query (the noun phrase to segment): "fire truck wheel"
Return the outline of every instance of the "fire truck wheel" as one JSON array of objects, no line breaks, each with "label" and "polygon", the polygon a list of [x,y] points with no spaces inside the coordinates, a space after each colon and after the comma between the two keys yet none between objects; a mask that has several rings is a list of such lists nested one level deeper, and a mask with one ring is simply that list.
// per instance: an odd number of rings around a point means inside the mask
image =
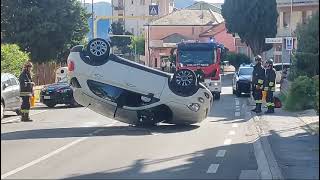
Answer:
[{"label": "fire truck wheel", "polygon": [[191,95],[190,93],[194,94],[193,90],[196,89],[197,85],[197,78],[195,74],[192,70],[186,69],[181,69],[177,71],[176,71],[171,82],[173,87],[174,92],[180,94],[185,95],[185,96],[190,94]]},{"label": "fire truck wheel", "polygon": [[110,49],[110,44],[105,40],[101,38],[95,38],[90,41],[87,46],[87,52],[91,60],[96,61],[101,61],[105,60],[109,57]]}]

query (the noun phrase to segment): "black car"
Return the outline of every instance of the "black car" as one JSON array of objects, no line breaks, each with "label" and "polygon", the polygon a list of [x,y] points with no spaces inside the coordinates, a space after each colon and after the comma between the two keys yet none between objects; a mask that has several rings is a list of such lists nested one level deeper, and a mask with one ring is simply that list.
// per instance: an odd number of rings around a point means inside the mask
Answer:
[{"label": "black car", "polygon": [[251,65],[244,65],[240,66],[237,72],[235,72],[232,82],[233,94],[235,94],[239,97],[241,94],[242,93],[250,93],[251,91],[252,74],[253,70],[253,66]]},{"label": "black car", "polygon": [[70,85],[71,84],[69,84],[65,82],[59,82],[57,83],[51,84],[46,86],[43,88],[42,89],[40,93],[40,101],[47,106],[51,108],[57,105],[58,104],[64,104],[69,105],[73,107],[78,105],[76,101],[74,100],[73,95],[73,91]]}]

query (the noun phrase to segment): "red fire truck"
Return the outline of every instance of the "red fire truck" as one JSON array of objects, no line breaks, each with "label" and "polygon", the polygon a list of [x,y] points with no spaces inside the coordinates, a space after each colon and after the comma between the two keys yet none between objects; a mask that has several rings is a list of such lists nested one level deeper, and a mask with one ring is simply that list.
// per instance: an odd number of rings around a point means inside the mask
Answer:
[{"label": "red fire truck", "polygon": [[195,72],[199,79],[212,93],[216,99],[220,99],[221,87],[220,64],[222,53],[226,52],[224,46],[213,41],[207,43],[192,41],[185,41],[177,44],[176,65],[176,69],[189,69]]}]

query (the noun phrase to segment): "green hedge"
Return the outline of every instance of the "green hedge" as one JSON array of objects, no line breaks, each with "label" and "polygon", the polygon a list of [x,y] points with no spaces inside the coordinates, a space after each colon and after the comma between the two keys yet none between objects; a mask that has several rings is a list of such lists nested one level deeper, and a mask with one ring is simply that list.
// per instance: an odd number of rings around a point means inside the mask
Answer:
[{"label": "green hedge", "polygon": [[315,86],[315,100],[314,98],[315,102],[315,109],[319,115],[319,75],[318,75],[313,78]]},{"label": "green hedge", "polygon": [[18,77],[21,72],[22,68],[24,63],[29,60],[29,54],[20,50],[19,46],[15,44],[2,44],[1,47],[1,73],[9,73],[13,74]]},{"label": "green hedge", "polygon": [[285,109],[289,110],[290,111],[298,111],[307,109],[314,108],[316,102],[315,101],[316,92],[315,81],[312,79],[306,76],[299,76],[299,77],[295,79],[290,88],[289,91],[288,95],[285,102]]},{"label": "green hedge", "polygon": [[239,68],[241,64],[247,64],[251,63],[251,62],[250,58],[246,55],[244,54],[231,52],[227,52],[225,58],[223,58],[223,61],[229,61],[229,64],[235,67],[236,70],[238,70],[238,68]]}]

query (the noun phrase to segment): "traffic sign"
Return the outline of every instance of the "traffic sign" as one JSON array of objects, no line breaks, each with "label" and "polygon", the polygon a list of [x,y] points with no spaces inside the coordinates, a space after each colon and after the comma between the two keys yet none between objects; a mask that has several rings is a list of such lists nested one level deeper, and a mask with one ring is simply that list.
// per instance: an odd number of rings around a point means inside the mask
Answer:
[{"label": "traffic sign", "polygon": [[286,50],[291,51],[293,48],[293,38],[291,37],[286,37]]},{"label": "traffic sign", "polygon": [[284,38],[265,38],[265,43],[268,44],[278,43],[282,43],[283,39]]},{"label": "traffic sign", "polygon": [[158,15],[159,13],[159,6],[157,5],[149,5],[149,15]]}]

